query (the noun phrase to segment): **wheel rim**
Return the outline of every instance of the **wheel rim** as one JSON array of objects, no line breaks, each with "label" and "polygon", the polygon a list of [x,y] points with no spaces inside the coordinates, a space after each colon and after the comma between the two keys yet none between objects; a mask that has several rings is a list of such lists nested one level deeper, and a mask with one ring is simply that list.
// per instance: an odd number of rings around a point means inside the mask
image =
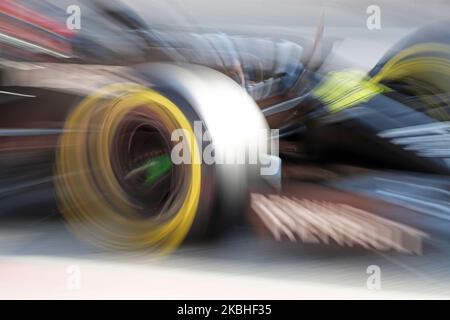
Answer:
[{"label": "wheel rim", "polygon": [[[132,84],[121,84],[107,87],[98,94],[84,100],[67,119],[57,155],[56,179],[60,210],[72,229],[85,239],[107,248],[132,250],[149,248],[164,253],[177,247],[187,235],[194,220],[200,198],[201,178],[201,166],[194,160],[199,154],[199,149],[190,124],[188,120],[176,105],[156,91]],[[142,159],[135,159],[132,153],[139,149],[146,140],[146,134],[148,139],[153,135],[152,143],[146,152],[154,157],[164,157],[164,162],[156,163],[163,169],[161,174],[149,178],[148,169],[144,181],[159,184],[156,195],[145,189],[145,183],[137,188],[135,183],[128,181],[132,172],[142,166]],[[186,133],[190,152],[191,164],[168,168],[167,159],[170,148],[170,131],[180,128]],[[146,196],[152,198],[167,198],[163,203],[147,200]],[[124,145],[128,146],[129,154],[122,155]],[[136,179],[142,181],[142,176],[138,172]],[[171,188],[165,196],[163,192]],[[132,163],[126,161],[127,155]],[[142,155],[136,151],[136,157]]]}]

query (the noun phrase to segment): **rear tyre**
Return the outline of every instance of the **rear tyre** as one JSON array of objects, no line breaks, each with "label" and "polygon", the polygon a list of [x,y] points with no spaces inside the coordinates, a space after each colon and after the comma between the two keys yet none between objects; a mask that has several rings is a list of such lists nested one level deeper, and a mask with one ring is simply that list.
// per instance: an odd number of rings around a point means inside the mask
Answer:
[{"label": "rear tyre", "polygon": [[450,121],[450,109],[449,105],[450,89],[450,22],[440,22],[421,29],[415,33],[401,41],[388,52],[370,72],[373,81],[386,85],[403,95],[403,101],[418,110],[439,121]]}]

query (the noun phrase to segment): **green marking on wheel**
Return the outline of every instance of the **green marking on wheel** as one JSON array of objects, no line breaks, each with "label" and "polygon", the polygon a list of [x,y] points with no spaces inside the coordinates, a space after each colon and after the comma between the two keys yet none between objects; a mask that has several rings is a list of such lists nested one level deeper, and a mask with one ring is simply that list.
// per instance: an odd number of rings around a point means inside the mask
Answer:
[{"label": "green marking on wheel", "polygon": [[144,165],[146,171],[146,175],[145,184],[147,185],[151,185],[161,177],[170,171],[172,167],[172,163],[169,154],[165,154],[160,156],[148,159]]}]

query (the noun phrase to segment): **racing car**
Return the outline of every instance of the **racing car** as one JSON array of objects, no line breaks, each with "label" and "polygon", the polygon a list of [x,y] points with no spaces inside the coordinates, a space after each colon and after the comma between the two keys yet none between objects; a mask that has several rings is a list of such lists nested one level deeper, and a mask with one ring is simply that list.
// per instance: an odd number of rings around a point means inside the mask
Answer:
[{"label": "racing car", "polygon": [[[240,219],[250,188],[279,188],[281,157],[296,156],[322,161],[338,158],[354,161],[364,160],[382,166],[444,174],[450,174],[450,110],[448,99],[450,88],[450,35],[447,23],[435,24],[419,30],[393,47],[370,72],[345,70],[321,73],[312,61],[317,49],[322,27],[318,28],[317,36],[308,49],[292,41],[207,32],[152,27],[118,1],[90,1],[87,8],[99,15],[80,30],[69,30],[60,18],[63,13],[42,1],[4,1],[0,2],[0,40],[1,44],[0,87],[0,131],[2,198],[3,207],[14,196],[17,203],[27,190],[53,185],[59,211],[77,235],[104,248],[166,252],[174,249],[187,239],[203,238],[216,233]],[[214,156],[235,158],[248,150],[257,150],[256,162],[224,163],[201,161],[206,150],[212,147]],[[186,146],[181,155],[189,160],[175,165],[172,155],[174,145],[181,140]],[[180,129],[185,135],[174,142],[173,132]],[[260,174],[267,165],[276,167],[269,175]],[[194,129],[199,121],[201,125],[200,132]],[[43,195],[38,201],[48,201]]]}]

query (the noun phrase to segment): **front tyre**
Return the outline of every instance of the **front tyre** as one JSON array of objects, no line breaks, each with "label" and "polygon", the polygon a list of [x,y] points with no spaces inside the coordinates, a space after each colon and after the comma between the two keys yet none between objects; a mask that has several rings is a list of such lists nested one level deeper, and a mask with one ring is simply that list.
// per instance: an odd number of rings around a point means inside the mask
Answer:
[{"label": "front tyre", "polygon": [[[156,91],[134,84],[118,84],[105,88],[98,94],[88,98],[77,107],[67,120],[57,153],[56,180],[61,211],[73,230],[83,238],[107,248],[127,250],[151,249],[164,252],[176,248],[186,237],[194,222],[201,197],[207,197],[201,165],[194,161],[194,157],[199,157],[200,151],[192,129],[191,122],[177,105]],[[192,162],[174,167],[169,159],[171,147],[170,132],[181,128],[190,135],[192,139],[187,139]]]}]

